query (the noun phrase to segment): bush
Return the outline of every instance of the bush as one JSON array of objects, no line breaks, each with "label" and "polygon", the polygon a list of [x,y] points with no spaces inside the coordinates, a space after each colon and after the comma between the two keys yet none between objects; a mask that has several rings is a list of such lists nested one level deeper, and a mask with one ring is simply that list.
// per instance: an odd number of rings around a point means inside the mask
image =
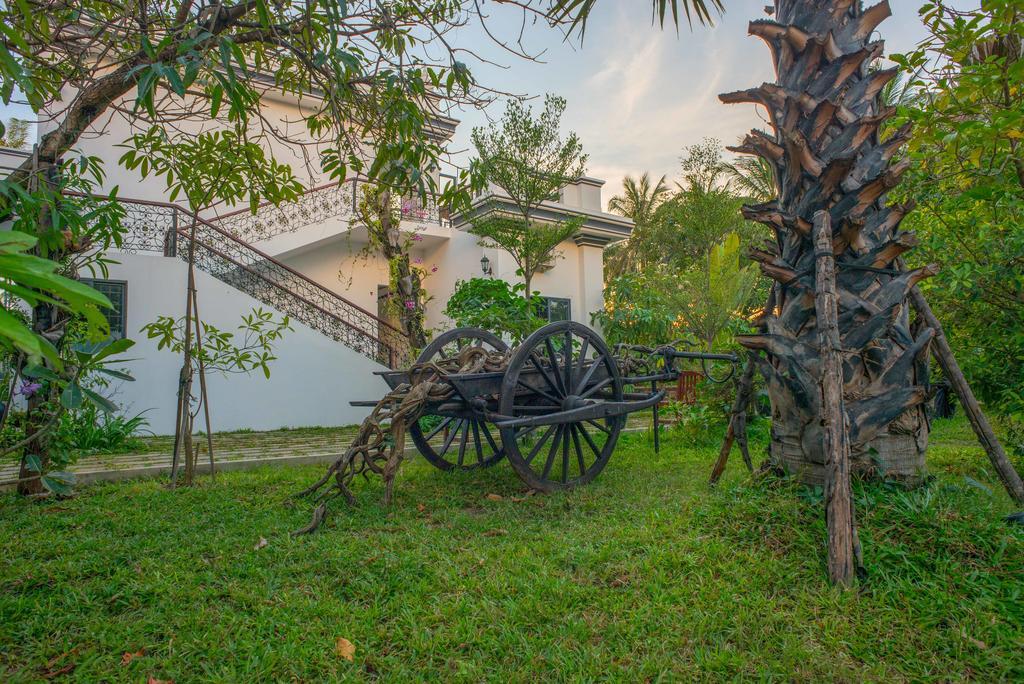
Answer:
[{"label": "bush", "polygon": [[455,291],[449,300],[444,313],[459,327],[477,327],[500,335],[510,335],[514,344],[518,344],[532,332],[547,322],[537,314],[543,307],[543,299],[535,294],[528,299],[523,296],[525,286],[521,284],[511,285],[503,280],[488,278],[474,278],[464,281],[457,281]]},{"label": "bush", "polygon": [[107,453],[117,453],[139,448],[141,444],[137,438],[138,433],[146,431],[148,423],[142,412],[130,418],[124,415],[103,413],[90,403],[79,409],[65,413],[61,418],[55,433],[55,445],[74,454]]}]

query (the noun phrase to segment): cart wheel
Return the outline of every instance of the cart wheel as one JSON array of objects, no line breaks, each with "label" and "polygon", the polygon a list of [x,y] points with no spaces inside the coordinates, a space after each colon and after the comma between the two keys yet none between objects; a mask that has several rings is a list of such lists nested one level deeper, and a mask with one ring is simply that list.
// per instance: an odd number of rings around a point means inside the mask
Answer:
[{"label": "cart wheel", "polygon": [[[550,324],[536,331],[521,345],[512,358],[503,381],[499,413],[505,416],[523,417],[544,415],[577,408],[587,400],[600,399],[619,401],[623,400],[623,386],[616,363],[603,339],[593,330],[577,322],[564,321]],[[587,483],[601,472],[609,460],[626,419],[622,416],[610,419],[588,420],[535,427],[502,428],[501,435],[510,462],[524,482],[535,489],[547,492],[575,487]]]},{"label": "cart wheel", "polygon": [[[466,417],[426,415],[408,428],[409,435],[420,453],[433,465],[443,470],[468,469],[492,466],[504,457],[501,438],[496,429],[484,421]],[[459,328],[447,332],[432,340],[422,351],[417,359],[417,364],[452,357],[468,346],[475,346],[494,351],[504,351],[509,348],[502,340],[490,332],[476,328]]]}]

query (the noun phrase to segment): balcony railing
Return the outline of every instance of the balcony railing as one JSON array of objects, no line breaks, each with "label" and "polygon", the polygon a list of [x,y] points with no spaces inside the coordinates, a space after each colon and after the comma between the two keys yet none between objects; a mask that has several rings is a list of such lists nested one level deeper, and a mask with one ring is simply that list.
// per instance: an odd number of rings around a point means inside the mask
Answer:
[{"label": "balcony railing", "polygon": [[[297,200],[277,205],[266,203],[258,206],[255,213],[247,209],[235,211],[207,220],[248,243],[257,243],[287,233],[293,233],[304,227],[334,220],[350,223],[354,217],[361,187],[369,181],[358,179],[352,179],[340,184],[334,183],[313,188],[303,193]],[[426,203],[417,197],[403,198],[400,209],[402,222],[423,229],[433,225],[444,227],[451,226],[448,210],[429,198]]]},{"label": "balcony railing", "polygon": [[153,253],[187,260],[194,221],[195,236],[194,261],[197,268],[336,340],[369,358],[392,368],[407,364],[409,355],[406,337],[398,328],[266,254],[221,227],[173,204],[121,198],[127,212],[123,221],[126,231],[122,249],[129,253]]}]

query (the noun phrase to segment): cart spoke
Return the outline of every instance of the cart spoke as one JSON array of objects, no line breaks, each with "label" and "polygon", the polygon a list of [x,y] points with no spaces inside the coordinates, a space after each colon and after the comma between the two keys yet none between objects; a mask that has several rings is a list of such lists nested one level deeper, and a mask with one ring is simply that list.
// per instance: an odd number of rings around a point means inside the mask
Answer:
[{"label": "cart spoke", "polygon": [[563,430],[563,426],[559,425],[556,429],[555,437],[549,450],[548,457],[541,476],[542,479],[548,479],[551,470],[562,438]]},{"label": "cart spoke", "polygon": [[463,424],[458,453],[458,464],[460,467],[464,465],[464,461],[469,431],[469,423],[472,421],[466,420]]},{"label": "cart spoke", "polygon": [[447,426],[450,425],[454,418],[448,417],[438,425],[432,429],[429,433],[425,435],[424,439],[428,441],[438,434],[442,430]]},{"label": "cart spoke", "polygon": [[[584,337],[578,363],[577,368],[574,374],[574,379],[581,377],[584,371],[584,367],[586,363],[586,359],[589,349],[590,341],[588,337]],[[575,388],[573,393],[578,393],[579,388]],[[573,386],[571,382],[569,386]]]},{"label": "cart spoke", "polygon": [[558,396],[563,396],[562,392],[552,379],[548,372],[544,367],[539,356],[536,352],[531,352],[530,360],[537,369],[553,392]]},{"label": "cart spoke", "polygon": [[520,379],[517,379],[517,385],[529,390],[533,393],[537,394],[550,401],[556,406],[561,404],[561,400],[540,389],[532,387],[527,384]]},{"label": "cart spoke", "polygon": [[613,382],[613,377],[608,377],[595,384],[586,391],[579,395],[581,399],[588,397],[597,391],[607,386]]},{"label": "cart spoke", "polygon": [[572,423],[563,428],[562,455],[562,473],[561,480],[564,485],[568,480],[569,462],[569,447],[570,445],[569,432],[570,434]]},{"label": "cart spoke", "polygon": [[473,437],[473,441],[478,464],[483,464],[483,451],[479,426],[479,422],[473,419],[472,423]]},{"label": "cart spoke", "polygon": [[535,445],[525,460],[526,464],[530,464],[542,448],[556,427],[555,425],[550,425],[539,441]]},{"label": "cart spoke", "polygon": [[580,472],[580,476],[584,475],[586,471],[586,466],[578,432],[584,428],[574,423],[571,427],[574,447],[576,454]]},{"label": "cart spoke", "polygon": [[572,352],[572,346],[573,336],[571,330],[567,330],[565,336],[563,353],[564,359],[564,385],[567,394],[571,392],[572,384],[573,365]]},{"label": "cart spoke", "polygon": [[443,457],[448,451],[459,432],[464,421],[460,418],[454,430],[450,431],[439,453],[439,455]]},{"label": "cart spoke", "polygon": [[609,428],[593,420],[588,419],[586,422],[592,425],[601,431],[605,433],[610,435],[611,433]]},{"label": "cart spoke", "polygon": [[500,455],[504,450],[503,446],[499,448],[490,432],[487,422],[481,420],[480,424],[480,428],[488,443],[495,457]]},{"label": "cart spoke", "polygon": [[562,378],[559,373],[559,367],[557,355],[550,337],[543,340],[552,365],[551,366],[561,396],[566,396],[568,393],[567,389],[563,384]]},{"label": "cart spoke", "polygon": [[575,394],[582,392],[598,367],[605,360],[603,355],[595,359],[583,377],[577,385],[574,391]]},{"label": "cart spoke", "polygon": [[596,460],[600,460],[602,450],[594,441],[585,428],[582,423],[576,426],[578,430],[582,435],[584,439],[593,452]]}]

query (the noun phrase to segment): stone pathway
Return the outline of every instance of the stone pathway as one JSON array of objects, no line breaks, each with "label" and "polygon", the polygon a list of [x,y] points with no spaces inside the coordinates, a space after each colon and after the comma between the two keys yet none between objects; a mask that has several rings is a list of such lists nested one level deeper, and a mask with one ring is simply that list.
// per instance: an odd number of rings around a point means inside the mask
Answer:
[{"label": "stone pathway", "polygon": [[[349,445],[357,432],[356,425],[336,428],[317,428],[255,432],[220,433],[214,435],[215,462],[217,471],[243,470],[272,464],[293,465],[333,462]],[[70,469],[76,476],[78,484],[169,475],[171,467],[172,438],[167,436],[141,438],[142,448],[132,453],[112,454],[95,454],[81,457]],[[0,463],[0,490],[14,488],[18,474],[18,463],[12,459]],[[637,431],[650,429],[650,412],[630,415],[626,431]],[[198,466],[199,472],[208,472],[209,466],[203,439]],[[407,448],[415,452],[415,448],[409,443]]]}]

